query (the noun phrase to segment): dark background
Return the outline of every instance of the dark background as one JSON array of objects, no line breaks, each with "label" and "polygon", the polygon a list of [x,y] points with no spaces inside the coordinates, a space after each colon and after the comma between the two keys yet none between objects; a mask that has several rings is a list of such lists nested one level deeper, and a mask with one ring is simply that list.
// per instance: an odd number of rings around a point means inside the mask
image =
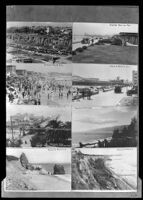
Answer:
[{"label": "dark background", "polygon": [[49,5],[50,6],[44,5],[16,5],[12,6],[7,6],[6,11],[6,17],[7,21],[37,21],[58,22],[86,22],[117,23],[138,23],[139,19],[139,10],[138,6],[122,6],[118,5],[112,6],[75,6],[55,5],[57,6]]},{"label": "dark background", "polygon": [[[6,40],[4,39],[6,36],[6,21],[32,21],[63,22],[83,22],[106,23],[139,23],[139,12],[141,14],[142,5],[141,1],[135,0],[137,1],[125,1],[120,0],[119,3],[123,5],[108,5],[108,1],[99,0],[98,3],[100,5],[83,5],[85,6],[75,5],[68,6],[63,5],[59,6],[59,5],[42,5],[16,5],[12,0],[1,8],[1,15],[3,12],[3,17],[0,18],[3,19],[3,23],[1,29],[2,36],[0,37],[2,46],[1,47],[1,51],[3,55],[1,53],[1,68],[4,74],[1,73],[0,81],[2,86],[0,90],[1,94],[0,95],[1,99],[0,108],[1,114],[0,112],[1,120],[1,132],[0,130],[2,140],[1,141],[1,162],[0,164],[2,168],[1,173],[1,181],[5,176],[5,144],[6,146],[5,139],[5,134],[6,136],[5,129],[6,110],[5,103],[5,82],[4,78],[5,76],[5,72],[6,58],[5,60],[6,52]],[[6,197],[13,197],[17,196],[26,197],[58,197],[65,197],[69,196],[74,197],[94,197],[94,198],[103,196],[103,193],[91,192],[93,193],[87,193],[85,192],[79,193],[72,192],[70,195],[68,192],[64,193],[60,193],[56,192],[53,194],[52,192],[50,193],[27,193],[22,192],[18,193],[8,192],[10,193],[2,193],[1,195]],[[138,193],[104,193],[105,197],[137,197],[141,195],[141,191]],[[142,59],[139,59],[140,67],[142,64]],[[139,76],[140,80],[140,86],[141,84],[141,71]],[[140,28],[141,26],[141,22],[142,16],[140,16]],[[141,27],[139,31],[139,37],[141,34]],[[107,3],[107,5],[102,5],[103,2]],[[141,37],[140,38],[139,44],[141,44]],[[141,45],[140,46],[140,53],[141,51]],[[20,0],[19,3],[23,3]],[[140,89],[140,95],[142,93]],[[140,117],[140,123],[141,121],[141,115]],[[42,4],[39,0],[38,2]],[[94,2],[97,3],[97,0]],[[139,184],[139,188],[141,187]],[[140,100],[141,103],[141,97]],[[140,138],[141,141],[141,135]]]}]

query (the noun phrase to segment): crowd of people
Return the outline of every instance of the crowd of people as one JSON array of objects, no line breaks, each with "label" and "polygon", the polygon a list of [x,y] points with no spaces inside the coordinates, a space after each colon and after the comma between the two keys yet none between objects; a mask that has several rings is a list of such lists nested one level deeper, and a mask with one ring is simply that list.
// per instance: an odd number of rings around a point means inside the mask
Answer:
[{"label": "crowd of people", "polygon": [[43,104],[42,99],[43,96],[45,101],[46,100],[48,101],[44,103],[46,104],[49,100],[54,101],[54,97],[56,99],[60,99],[64,98],[69,99],[71,95],[71,87],[69,83],[69,81],[63,80],[62,84],[55,80],[54,78],[52,79],[43,75],[33,74],[34,75],[18,76],[7,76],[6,81],[6,88],[7,100],[9,103],[16,104],[22,104],[39,105]]}]

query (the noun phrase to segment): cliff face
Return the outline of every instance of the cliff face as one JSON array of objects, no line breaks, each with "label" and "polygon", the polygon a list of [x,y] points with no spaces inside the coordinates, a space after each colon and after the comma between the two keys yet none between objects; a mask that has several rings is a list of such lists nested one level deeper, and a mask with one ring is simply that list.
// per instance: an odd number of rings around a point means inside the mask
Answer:
[{"label": "cliff face", "polygon": [[86,190],[113,190],[126,189],[126,185],[112,174],[110,170],[106,167],[105,163],[104,158],[103,158],[92,156],[83,155],[83,154],[79,152],[75,152],[73,155],[72,160],[72,189],[77,190],[81,190],[79,189]]},{"label": "cliff face", "polygon": [[23,152],[20,157],[20,162],[23,168],[24,167],[26,169],[33,170],[34,168],[34,166],[30,164],[25,154]]},{"label": "cliff face", "polygon": [[35,190],[36,188],[31,182],[30,184],[29,178],[28,178],[24,175],[26,171],[26,169],[22,166],[21,161],[17,158],[13,156],[7,156],[6,159],[6,189],[9,190]]}]

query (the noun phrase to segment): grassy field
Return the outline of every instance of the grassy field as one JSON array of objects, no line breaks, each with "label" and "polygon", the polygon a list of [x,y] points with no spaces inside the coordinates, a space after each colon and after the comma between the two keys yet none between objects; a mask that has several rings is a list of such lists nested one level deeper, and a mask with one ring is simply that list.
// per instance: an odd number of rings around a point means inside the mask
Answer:
[{"label": "grassy field", "polygon": [[96,63],[113,64],[127,64],[129,65],[138,63],[138,48],[136,47],[126,47],[111,45],[112,46],[100,45],[95,45],[87,48],[87,49],[80,53],[79,52],[77,53],[73,57],[73,62],[78,63]]}]

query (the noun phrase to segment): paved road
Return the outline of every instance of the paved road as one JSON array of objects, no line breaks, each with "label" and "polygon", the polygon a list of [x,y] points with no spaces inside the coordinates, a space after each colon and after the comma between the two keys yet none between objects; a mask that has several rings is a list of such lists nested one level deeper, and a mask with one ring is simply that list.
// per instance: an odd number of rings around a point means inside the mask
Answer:
[{"label": "paved road", "polygon": [[73,104],[71,104],[75,107],[83,107],[83,108],[99,106],[114,106],[118,105],[118,104],[121,100],[122,99],[127,96],[126,94],[127,88],[123,88],[121,94],[114,93],[114,90],[106,92],[104,92],[100,91],[99,94],[93,95],[91,98],[91,100],[87,100],[87,98],[73,101]]}]

